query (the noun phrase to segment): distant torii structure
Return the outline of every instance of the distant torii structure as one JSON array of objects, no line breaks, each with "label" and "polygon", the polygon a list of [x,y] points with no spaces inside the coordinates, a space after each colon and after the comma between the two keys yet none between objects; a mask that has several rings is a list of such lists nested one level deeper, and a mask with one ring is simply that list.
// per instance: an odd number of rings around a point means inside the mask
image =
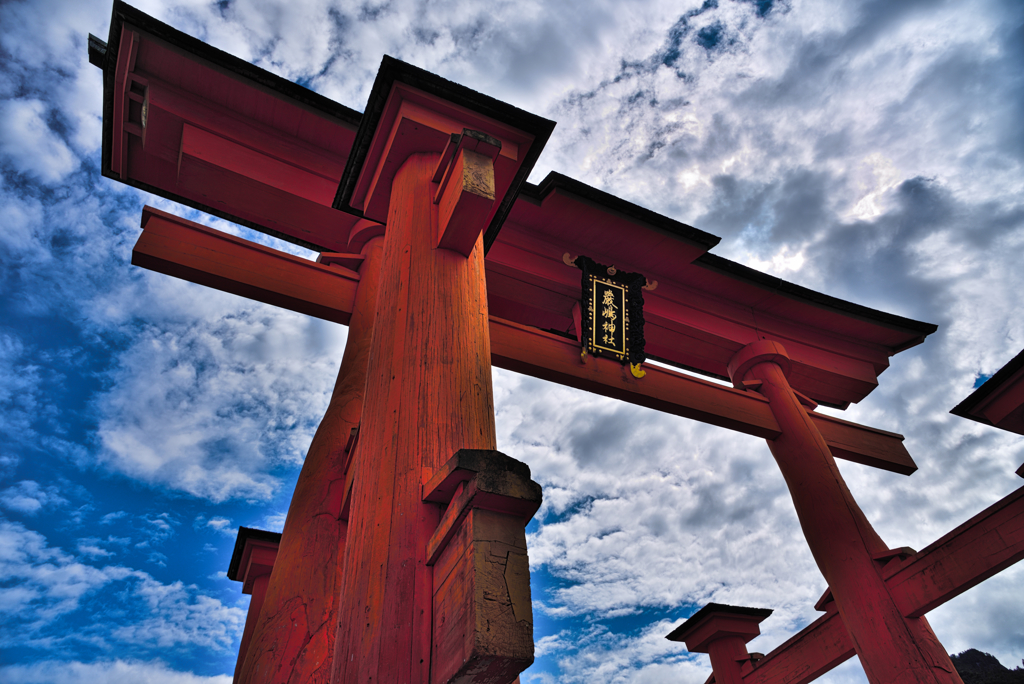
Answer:
[{"label": "distant torii structure", "polygon": [[[718,238],[553,172],[537,187],[525,181],[555,124],[395,59],[384,57],[363,115],[239,60],[115,0],[108,41],[89,36],[90,61],[104,70],[103,175],[317,251],[316,264],[146,207],[133,264],[349,326],[348,339],[330,406],[307,454],[279,543],[255,531],[241,533],[231,571],[255,596],[235,675],[238,682],[478,682],[509,684],[533,661],[532,614],[524,528],[542,499],[526,465],[496,451],[491,365],[765,438],[786,478],[812,552],[828,584],[835,615],[873,684],[961,681],[923,616],[924,604],[905,598],[928,583],[911,578],[898,590],[887,573],[905,554],[880,540],[842,482],[835,457],[907,474],[917,469],[898,435],[816,413],[818,403],[844,408],[869,394],[892,354],[922,342],[936,327],[831,298],[709,254]],[[645,357],[733,382],[732,388],[661,367],[642,367]],[[819,644],[801,656],[813,660],[829,649]]]}]

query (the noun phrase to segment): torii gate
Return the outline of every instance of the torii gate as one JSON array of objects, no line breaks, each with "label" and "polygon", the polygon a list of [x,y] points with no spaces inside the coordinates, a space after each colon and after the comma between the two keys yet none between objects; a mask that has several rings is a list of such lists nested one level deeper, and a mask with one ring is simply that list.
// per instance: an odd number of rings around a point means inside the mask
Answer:
[{"label": "torii gate", "polygon": [[[244,556],[270,573],[236,670],[236,682],[482,682],[507,684],[533,661],[532,622],[524,526],[540,504],[540,490],[523,464],[495,450],[491,364],[767,439],[785,476],[812,552],[827,581],[841,622],[872,683],[960,681],[916,603],[909,612],[879,561],[899,557],[875,533],[845,486],[833,459],[839,457],[909,475],[916,468],[899,435],[824,416],[814,410],[819,402],[843,408],[869,394],[892,354],[922,342],[936,327],[823,296],[710,254],[718,238],[554,173],[537,187],[525,181],[555,124],[385,56],[363,115],[204,44],[116,0],[107,44],[90,35],[90,60],[104,71],[103,174],[321,252],[315,264],[146,207],[132,263],[209,286],[351,326],[332,402],[307,454],[274,561]],[[643,275],[652,285],[643,307],[647,354],[668,364],[732,380],[732,388],[656,366],[638,370],[604,357],[581,358],[580,273],[567,265],[579,254]],[[1014,561],[1021,556],[1019,541],[1005,545]]]}]

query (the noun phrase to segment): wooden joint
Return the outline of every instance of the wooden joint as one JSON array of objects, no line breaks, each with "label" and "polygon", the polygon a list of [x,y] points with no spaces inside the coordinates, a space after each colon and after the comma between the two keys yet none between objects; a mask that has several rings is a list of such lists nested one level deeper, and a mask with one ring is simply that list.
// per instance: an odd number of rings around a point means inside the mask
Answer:
[{"label": "wooden joint", "polygon": [[734,355],[728,364],[727,368],[729,375],[735,386],[739,387],[738,383],[743,383],[745,373],[752,367],[761,363],[774,363],[780,367],[784,375],[788,376],[791,369],[791,364],[788,354],[782,344],[766,339],[762,339],[745,346]]},{"label": "wooden joint", "polygon": [[800,404],[807,408],[808,410],[812,411],[816,409],[818,405],[818,403],[809,397],[798,391],[792,390]]},{"label": "wooden joint", "polygon": [[328,266],[337,264],[352,271],[357,272],[365,257],[361,254],[356,254],[329,252],[322,252],[315,262]]},{"label": "wooden joint", "polygon": [[496,191],[495,186],[494,161],[501,149],[500,141],[483,133],[464,129],[463,134],[451,136],[434,175],[437,185],[433,200],[438,207],[437,247],[456,251],[468,257],[486,226],[495,203]]},{"label": "wooden joint", "polygon": [[[747,391],[759,391],[763,384],[763,381],[759,379],[754,379],[750,380],[739,380],[735,381],[734,386],[739,389]],[[799,403],[811,412],[818,407],[818,403],[806,395],[796,390],[792,390]]]},{"label": "wooden joint", "polygon": [[427,543],[427,565],[433,565],[456,532],[471,509],[483,509],[522,519],[524,528],[540,506],[542,498],[541,486],[530,479],[529,466],[497,451],[463,449],[458,452],[423,485],[422,498],[424,502],[446,504],[447,508],[437,528]]},{"label": "wooden joint", "polygon": [[826,587],[825,591],[819,599],[815,602],[814,606],[815,610],[822,612],[827,612],[830,610],[838,610],[830,587]]},{"label": "wooden joint", "polygon": [[482,132],[464,128],[462,134],[451,134],[432,177],[432,182],[438,184],[438,188],[434,198],[434,204],[438,203],[444,186],[449,180],[457,153],[462,149],[468,149],[482,154],[488,157],[493,161],[501,151],[501,141]]}]

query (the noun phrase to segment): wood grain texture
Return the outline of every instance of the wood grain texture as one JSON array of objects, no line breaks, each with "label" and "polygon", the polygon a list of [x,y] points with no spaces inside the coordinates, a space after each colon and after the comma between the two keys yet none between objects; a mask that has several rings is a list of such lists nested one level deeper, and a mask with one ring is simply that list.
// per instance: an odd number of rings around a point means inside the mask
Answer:
[{"label": "wood grain texture", "polygon": [[377,319],[371,345],[356,474],[354,480],[333,682],[359,684],[374,682],[426,682],[429,678],[433,580],[425,555],[426,543],[440,520],[440,505],[422,502],[423,471],[434,472],[460,448],[495,449],[488,318],[482,251],[479,239],[468,258],[450,250],[436,249],[437,208],[432,201],[430,181],[438,157],[430,154],[411,155],[395,175],[385,238]]},{"label": "wood grain texture", "polygon": [[491,158],[469,149],[460,149],[454,156],[450,173],[445,176],[446,184],[438,201],[438,246],[468,256],[479,236],[479,228],[489,217],[495,200],[494,167]]},{"label": "wood grain texture", "polygon": [[346,480],[352,454],[346,451],[352,431],[360,422],[371,336],[374,324],[383,240],[377,237],[366,245],[345,350],[331,401],[310,446],[296,484],[283,531],[274,571],[237,681],[248,684],[321,683],[330,682],[336,632],[338,599],[341,586],[341,561],[345,546],[346,522],[339,520],[337,500]]},{"label": "wood grain texture", "polygon": [[215,230],[147,206],[143,211],[143,231],[132,253],[132,264],[182,279],[330,321],[347,324],[351,316],[359,276],[353,271],[338,266],[328,267]]},{"label": "wood grain texture", "polygon": [[433,627],[434,640],[430,684],[507,684],[533,662],[533,628],[525,534],[523,518],[481,509],[470,509],[434,566]]},{"label": "wood grain texture", "polygon": [[748,668],[743,678],[744,684],[807,684],[844,662],[855,654],[853,643],[834,603],[830,610],[757,662],[753,669]]}]

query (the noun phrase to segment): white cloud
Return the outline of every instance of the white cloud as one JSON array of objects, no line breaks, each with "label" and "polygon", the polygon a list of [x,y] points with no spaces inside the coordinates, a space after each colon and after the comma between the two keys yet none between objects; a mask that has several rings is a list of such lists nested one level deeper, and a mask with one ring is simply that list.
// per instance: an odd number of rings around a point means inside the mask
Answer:
[{"label": "white cloud", "polygon": [[112,637],[127,643],[147,644],[162,648],[168,648],[184,645],[201,647],[216,651],[229,651],[235,643],[244,624],[245,613],[240,609],[223,605],[219,600],[199,593],[194,585],[186,586],[182,583],[163,584],[151,578],[144,578],[135,589],[135,596],[146,602],[152,614],[149,618],[113,630]]},{"label": "white cloud", "polygon": [[52,486],[44,489],[37,482],[30,480],[24,480],[0,492],[0,504],[11,510],[30,515],[34,515],[47,506],[57,506],[67,503],[66,499],[59,495],[57,488]]},{"label": "white cloud", "polygon": [[108,550],[101,546],[102,540],[94,537],[78,539],[77,549],[79,553],[91,559],[105,558],[116,555],[116,553]]},{"label": "white cloud", "polygon": [[232,538],[236,536],[237,528],[233,526],[230,519],[220,516],[216,516],[209,519],[202,515],[198,515],[194,521],[193,526],[197,529],[207,527],[227,536]]},{"label": "white cloud", "polygon": [[137,684],[142,681],[148,684],[231,684],[231,675],[204,676],[173,670],[161,661],[119,660],[85,663],[74,661],[67,662],[50,660],[29,665],[12,665],[0,667],[0,679],[11,684],[50,684],[54,682],[65,684],[94,684],[99,681],[105,684]]},{"label": "white cloud", "polygon": [[262,520],[259,527],[268,531],[278,532],[282,532],[287,516],[287,510],[267,514]]},{"label": "white cloud", "polygon": [[[98,639],[101,644],[111,642],[161,648],[172,646],[227,652],[234,646],[243,626],[245,614],[241,609],[224,605],[195,586],[181,583],[164,584],[145,572],[121,566],[97,567],[83,563],[58,548],[48,546],[44,536],[21,525],[0,520],[0,575],[15,584],[0,588],[0,632],[6,645],[27,644],[38,648],[50,646],[72,639]],[[99,622],[91,620],[79,635],[62,630],[69,615],[82,609],[102,613],[107,616]],[[99,539],[83,539],[80,549],[84,556],[103,557]],[[106,592],[102,606],[85,606],[101,589]],[[150,559],[162,565],[167,557],[154,551]],[[105,543],[123,545],[127,539],[109,537]],[[121,610],[110,612],[116,606]]]},{"label": "white cloud", "polygon": [[121,519],[127,516],[129,514],[125,511],[121,510],[121,511],[112,512],[104,515],[100,520],[100,524],[108,525],[114,523],[114,521]]},{"label": "white cloud", "polygon": [[[287,312],[253,304],[239,312],[237,298],[209,293],[195,286],[184,288],[161,275],[159,285],[200,297],[194,313],[186,305],[178,315],[191,319],[205,309],[223,313],[223,318],[178,323],[167,319],[146,328],[121,358],[112,378],[114,387],[100,399],[101,420],[99,434],[104,447],[99,459],[105,466],[151,484],[165,486],[216,502],[232,498],[267,500],[281,484],[271,471],[283,465],[300,464],[329,398],[344,338],[334,325],[312,320]],[[178,297],[179,307],[189,300]]]},{"label": "white cloud", "polygon": [[[4,632],[9,643],[25,638],[60,616],[77,610],[82,599],[110,582],[128,578],[134,571],[118,567],[97,568],[79,562],[58,548],[49,547],[44,536],[21,525],[0,519],[0,575],[18,583],[12,586],[0,588],[0,608],[6,615]],[[17,623],[27,625],[28,633],[14,631]]]},{"label": "white cloud", "polygon": [[0,152],[6,155],[17,170],[30,175],[45,183],[56,184],[78,167],[79,161],[77,157],[46,122],[47,106],[39,100],[18,99],[0,102]]}]

